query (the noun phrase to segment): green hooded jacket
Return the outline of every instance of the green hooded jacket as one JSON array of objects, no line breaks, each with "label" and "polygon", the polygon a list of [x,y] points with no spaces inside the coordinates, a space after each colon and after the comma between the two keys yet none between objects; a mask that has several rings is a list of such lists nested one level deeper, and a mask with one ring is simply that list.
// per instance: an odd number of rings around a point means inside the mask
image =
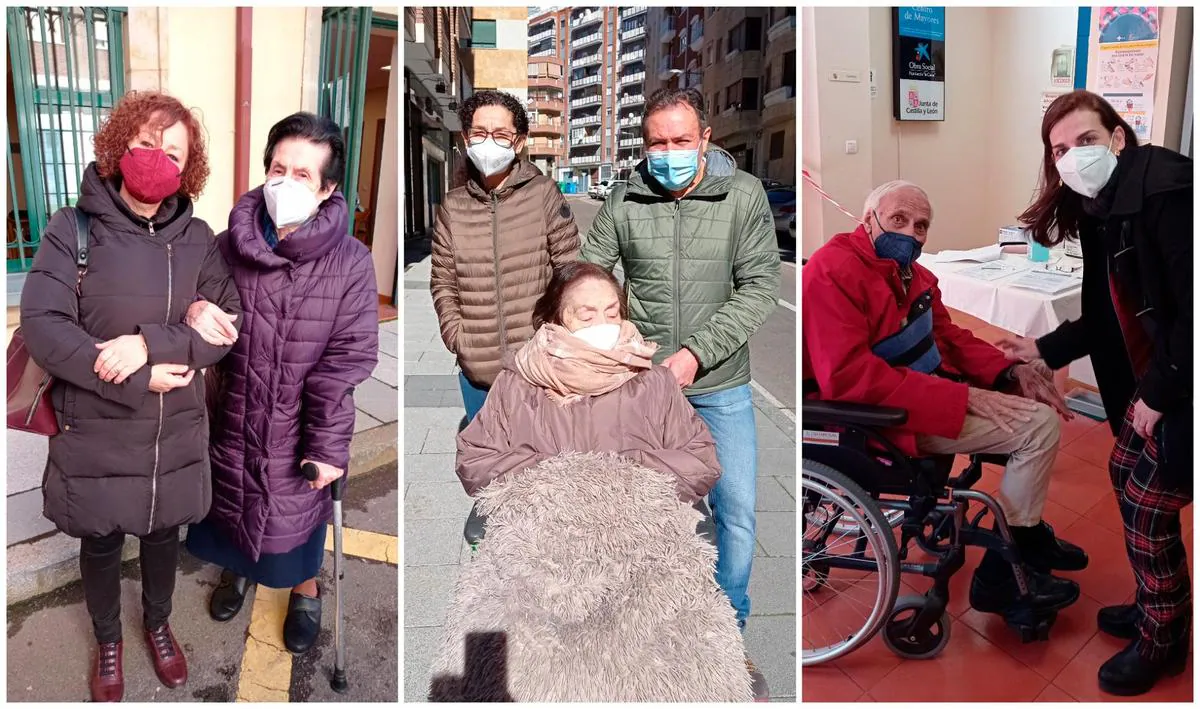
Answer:
[{"label": "green hooded jacket", "polygon": [[750,382],[749,339],[778,305],[780,262],[772,213],[760,179],[738,169],[731,155],[713,146],[705,153],[705,173],[698,187],[681,199],[674,198],[648,173],[645,159],[637,167],[626,185],[615,188],[597,215],[581,249],[580,258],[611,270],[619,260],[622,266],[629,303],[629,316],[644,336],[660,345],[654,359],[656,364],[685,347],[700,361],[696,381],[684,392],[689,396],[717,392]]}]

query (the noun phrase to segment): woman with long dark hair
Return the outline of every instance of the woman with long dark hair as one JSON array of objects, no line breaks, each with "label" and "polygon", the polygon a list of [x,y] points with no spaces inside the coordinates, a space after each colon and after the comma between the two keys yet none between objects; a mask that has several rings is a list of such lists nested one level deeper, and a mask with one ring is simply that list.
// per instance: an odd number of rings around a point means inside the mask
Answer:
[{"label": "woman with long dark hair", "polygon": [[1016,359],[1042,359],[1055,370],[1090,355],[1110,426],[1117,438],[1108,466],[1124,523],[1127,553],[1139,586],[1134,604],[1101,608],[1097,621],[1102,632],[1131,642],[1098,670],[1101,689],[1128,697],[1145,693],[1162,677],[1186,670],[1192,613],[1189,575],[1180,524],[1180,511],[1192,501],[1192,333],[1193,161],[1162,147],[1138,145],[1134,131],[1103,98],[1082,90],[1057,98],[1044,116],[1041,133],[1044,150],[1041,188],[1036,201],[1019,217],[1038,243],[1049,247],[1070,239],[1078,239],[1084,262],[1081,317],[1040,338],[1010,338],[999,345]]}]

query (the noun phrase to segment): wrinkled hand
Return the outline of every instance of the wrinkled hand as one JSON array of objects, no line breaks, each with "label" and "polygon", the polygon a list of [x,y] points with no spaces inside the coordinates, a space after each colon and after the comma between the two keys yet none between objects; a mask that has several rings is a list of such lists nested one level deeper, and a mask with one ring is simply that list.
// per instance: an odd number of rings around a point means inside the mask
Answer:
[{"label": "wrinkled hand", "polygon": [[173,364],[161,364],[152,366],[149,390],[155,393],[165,393],[172,390],[190,385],[195,374],[194,370],[189,369],[187,365]]},{"label": "wrinkled hand", "polygon": [[143,335],[125,335],[96,345],[100,352],[94,365],[94,370],[102,381],[120,384],[146,364],[148,360],[148,351]]},{"label": "wrinkled hand", "polygon": [[1039,359],[1027,364],[1017,365],[1013,370],[1021,394],[1025,397],[1048,405],[1055,409],[1066,421],[1074,419],[1074,414],[1068,407],[1065,399],[1054,384],[1051,370]]},{"label": "wrinkled hand", "polygon": [[691,386],[694,382],[700,364],[694,354],[686,348],[681,348],[680,350],[666,359],[663,363],[674,375],[681,389]]},{"label": "wrinkled hand", "polygon": [[215,346],[231,346],[237,339],[238,334],[234,325],[237,315],[226,313],[214,304],[206,301],[196,301],[190,305],[185,316],[185,322],[203,338],[209,344]]},{"label": "wrinkled hand", "polygon": [[968,413],[990,420],[1007,433],[1015,432],[1010,422],[1026,423],[1032,420],[1031,413],[1037,410],[1037,403],[1022,397],[971,387],[968,396]]},{"label": "wrinkled hand", "polygon": [[1153,436],[1155,429],[1163,417],[1163,414],[1150,408],[1139,398],[1134,405],[1132,425],[1135,433],[1146,440],[1150,440]]},{"label": "wrinkled hand", "polygon": [[318,468],[318,475],[317,479],[308,483],[310,488],[316,490],[322,489],[343,476],[344,472],[343,470],[321,462],[306,459],[301,461],[301,467],[310,462]]},{"label": "wrinkled hand", "polygon": [[1010,359],[1025,362],[1029,362],[1042,358],[1035,339],[1027,337],[1015,336],[1006,336],[994,344]]}]

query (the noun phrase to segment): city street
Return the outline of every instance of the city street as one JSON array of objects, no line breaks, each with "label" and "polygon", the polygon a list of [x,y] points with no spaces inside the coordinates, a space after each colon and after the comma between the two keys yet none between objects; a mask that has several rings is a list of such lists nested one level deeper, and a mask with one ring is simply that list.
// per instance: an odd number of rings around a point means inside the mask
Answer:
[{"label": "city street", "polygon": [[[293,657],[283,646],[282,626],[289,593],[257,586],[239,615],[227,623],[217,623],[208,616],[207,602],[221,571],[182,552],[170,626],[188,658],[189,680],[184,687],[170,691],[157,680],[142,632],[139,573],[136,560],[123,566],[122,609],[124,643],[125,701],[143,702],[250,701],[305,702],[394,702],[397,698],[397,466],[395,462],[351,478],[344,501],[344,576],[346,652],[350,692],[342,696],[330,690],[329,679],[334,659],[334,595],[332,530],[329,534],[320,583],[324,599],[322,630],[318,643],[306,655]],[[88,678],[95,646],[80,581],[8,607],[7,698],[10,702],[80,702],[88,698]]]},{"label": "city street", "polygon": [[[464,416],[455,363],[441,342],[429,291],[428,242],[406,243],[404,307],[404,613],[404,701],[425,701],[430,679],[429,670],[461,564],[470,557],[461,533],[471,505],[454,473],[455,436]],[[774,701],[796,701],[795,497],[796,493],[795,367],[796,355],[795,268],[785,263],[780,305],[752,341],[752,372],[759,445],[758,514],[758,545],[750,585],[753,609],[745,634],[747,650],[767,678]],[[586,234],[601,203],[584,197],[568,197],[582,236]]]}]

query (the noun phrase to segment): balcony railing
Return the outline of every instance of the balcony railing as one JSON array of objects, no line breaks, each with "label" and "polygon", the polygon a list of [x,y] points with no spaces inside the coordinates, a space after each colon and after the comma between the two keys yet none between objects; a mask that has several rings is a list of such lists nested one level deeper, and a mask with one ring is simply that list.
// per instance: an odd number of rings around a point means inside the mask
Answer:
[{"label": "balcony railing", "polygon": [[557,155],[561,154],[563,147],[562,141],[530,140],[527,144],[530,155]]},{"label": "balcony railing", "polygon": [[625,74],[620,76],[619,85],[623,86],[643,81],[646,76],[646,71],[640,71],[632,74]]},{"label": "balcony railing", "polygon": [[694,21],[690,26],[690,38],[688,44],[689,48],[695,51],[700,51],[703,41],[704,26],[702,21]]},{"label": "balcony railing", "polygon": [[542,74],[540,75],[527,75],[527,84],[530,89],[537,88],[556,88],[561,89],[563,79],[562,75],[556,76]]},{"label": "balcony railing", "polygon": [[623,128],[630,127],[640,127],[641,123],[640,118],[633,116],[632,116],[618,120],[618,125]]},{"label": "balcony railing", "polygon": [[636,105],[644,103],[644,95],[640,94],[629,95],[622,97],[619,102],[620,106]]},{"label": "balcony railing", "polygon": [[587,155],[585,156],[576,156],[570,158],[570,165],[592,165],[599,164],[601,160],[599,155]]},{"label": "balcony railing", "polygon": [[577,126],[584,126],[598,124],[601,122],[601,118],[599,114],[595,114],[578,118],[572,118],[571,124]]},{"label": "balcony railing", "polygon": [[580,38],[571,40],[571,48],[582,48],[601,41],[601,33],[597,32]]},{"label": "balcony railing", "polygon": [[575,58],[571,62],[573,66],[581,67],[601,63],[602,53],[598,51],[593,53]]},{"label": "balcony railing", "polygon": [[590,135],[584,134],[573,134],[571,137],[571,141],[572,145],[592,145],[599,144],[601,137],[599,132]]},{"label": "balcony railing", "polygon": [[774,41],[789,33],[794,33],[796,19],[796,15],[789,15],[771,26],[768,31],[767,36],[767,41],[770,42]]},{"label": "balcony railing", "polygon": [[566,103],[561,99],[534,99],[529,102],[529,107],[536,110],[544,112],[559,113],[563,112]]},{"label": "balcony railing", "polygon": [[794,98],[794,88],[789,86],[783,86],[768,93],[763,96],[763,107],[769,107],[784,102],[790,99]]},{"label": "balcony railing", "polygon": [[557,51],[552,47],[547,49],[531,53],[529,56],[532,57],[555,56]]},{"label": "balcony railing", "polygon": [[577,88],[584,87],[600,83],[601,79],[600,74],[593,74],[593,75],[576,78],[572,78],[571,83],[572,89]]},{"label": "balcony railing", "polygon": [[594,96],[590,96],[582,99],[571,100],[570,105],[573,109],[601,103],[601,98],[598,94]]},{"label": "balcony railing", "polygon": [[590,11],[572,19],[570,24],[571,28],[576,28],[591,24],[594,22],[599,22],[602,18],[604,14],[600,11]]},{"label": "balcony railing", "polygon": [[553,27],[549,29],[538,33],[529,37],[529,44],[533,45],[546,39],[554,37],[555,31]]},{"label": "balcony railing", "polygon": [[542,134],[549,133],[561,133],[564,125],[563,121],[561,120],[541,120],[534,122],[530,121],[530,132]]},{"label": "balcony railing", "polygon": [[660,44],[668,44],[675,38],[676,31],[670,19],[664,19],[660,25],[660,33],[659,40]]},{"label": "balcony railing", "polygon": [[646,53],[644,49],[640,49],[638,50],[624,53],[619,55],[618,60],[621,63],[628,63],[636,61],[643,61],[645,57]]},{"label": "balcony railing", "polygon": [[644,25],[636,27],[622,31],[620,34],[621,41],[630,41],[646,36],[646,29]]},{"label": "balcony railing", "polygon": [[643,140],[641,137],[635,137],[633,138],[624,138],[620,140],[620,147],[624,148],[637,147],[642,146]]},{"label": "balcony railing", "polygon": [[622,19],[638,15],[643,14],[647,11],[648,7],[628,7],[621,9],[619,17]]}]

